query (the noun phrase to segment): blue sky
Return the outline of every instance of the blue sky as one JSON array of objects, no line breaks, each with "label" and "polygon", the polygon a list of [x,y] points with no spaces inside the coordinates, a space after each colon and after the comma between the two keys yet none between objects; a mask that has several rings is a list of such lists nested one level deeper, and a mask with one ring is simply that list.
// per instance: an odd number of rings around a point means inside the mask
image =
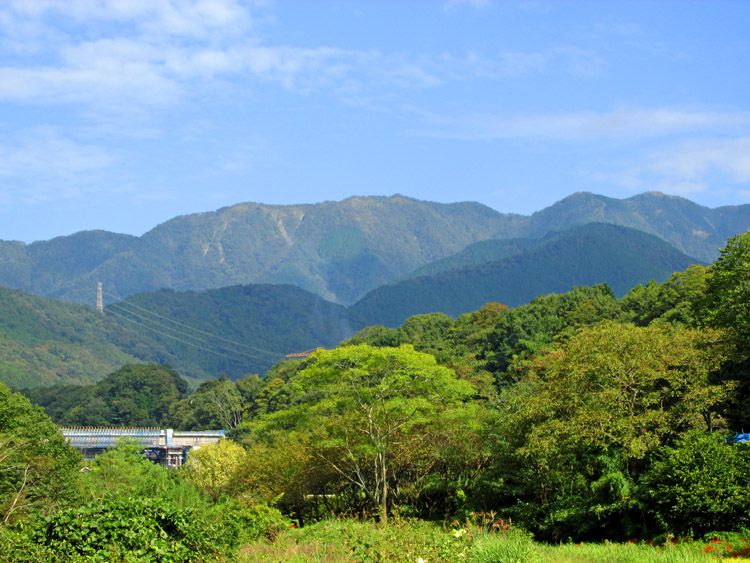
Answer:
[{"label": "blue sky", "polygon": [[750,1],[611,1],[376,0],[362,2],[199,0],[3,0],[0,13],[0,239],[33,241],[95,228],[139,234],[176,215],[210,210],[244,201],[284,204],[342,199],[352,195],[404,195],[441,202],[475,200],[503,212],[531,213],[581,189],[620,198],[655,189],[713,207],[750,201]]}]

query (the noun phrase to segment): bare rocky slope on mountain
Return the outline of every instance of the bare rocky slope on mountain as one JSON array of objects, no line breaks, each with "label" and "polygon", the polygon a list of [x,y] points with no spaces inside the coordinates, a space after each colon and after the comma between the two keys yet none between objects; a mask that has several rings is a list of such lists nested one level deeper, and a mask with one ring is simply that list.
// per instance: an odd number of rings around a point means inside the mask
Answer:
[{"label": "bare rocky slope on mountain", "polygon": [[404,278],[413,270],[461,251],[470,244],[491,239],[540,238],[549,232],[594,222],[618,224],[656,235],[688,255],[705,262],[713,260],[728,237],[750,228],[750,204],[710,209],[681,198],[651,192],[623,200],[586,193],[578,193],[530,216],[503,214],[477,203],[440,204],[403,197],[353,197],[340,202],[282,206],[245,203],[210,212],[177,217],[138,237],[98,231],[88,231],[31,244],[0,241],[0,284],[52,298],[93,303],[96,281],[103,281],[109,301],[157,289],[197,290],[252,283],[291,284],[338,303],[351,304],[375,288]]}]

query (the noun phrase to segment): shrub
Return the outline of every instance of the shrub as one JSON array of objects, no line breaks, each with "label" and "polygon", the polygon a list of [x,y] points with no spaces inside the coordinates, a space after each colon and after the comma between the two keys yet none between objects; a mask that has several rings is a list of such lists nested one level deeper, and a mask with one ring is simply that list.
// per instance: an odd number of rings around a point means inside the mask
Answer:
[{"label": "shrub", "polygon": [[131,499],[108,500],[100,503],[92,503],[79,508],[66,509],[46,519],[45,523],[37,532],[37,542],[53,551],[57,556],[65,559],[73,557],[100,558],[111,560],[134,558],[141,560],[165,560],[184,561],[207,558],[216,554],[209,541],[211,536],[209,527],[189,510],[182,510],[162,499]]},{"label": "shrub", "polygon": [[642,495],[646,505],[665,529],[680,534],[704,534],[712,530],[733,531],[750,525],[750,515],[747,510],[750,500],[750,490],[747,485],[747,477],[750,473],[750,448],[743,444],[726,444],[718,434],[709,434],[695,431],[682,436],[673,447],[663,448],[642,481]]},{"label": "shrub", "polygon": [[216,517],[215,526],[220,535],[221,543],[231,549],[235,549],[243,545],[265,539],[272,540],[282,531],[290,527],[290,522],[277,509],[261,504],[250,506],[242,506],[235,502],[229,502],[216,505],[211,509]]}]

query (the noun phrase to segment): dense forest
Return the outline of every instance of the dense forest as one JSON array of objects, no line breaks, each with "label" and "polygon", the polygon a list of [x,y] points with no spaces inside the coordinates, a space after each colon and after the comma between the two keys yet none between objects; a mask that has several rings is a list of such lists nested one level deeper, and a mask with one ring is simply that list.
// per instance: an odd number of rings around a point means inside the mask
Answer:
[{"label": "dense forest", "polygon": [[[640,284],[619,298],[607,285],[578,287],[566,293],[544,295],[514,309],[496,302],[455,318],[442,314],[414,315],[397,328],[370,325],[334,349],[319,349],[306,358],[278,363],[264,375],[209,381],[192,390],[170,366],[127,365],[96,384],[29,390],[26,397],[0,385],[0,553],[7,560],[95,559],[406,560],[532,561],[536,560],[692,560],[750,552],[750,446],[733,441],[737,432],[750,427],[750,233],[733,237],[711,267],[691,266],[662,283]],[[230,439],[197,451],[185,468],[170,472],[147,462],[127,443],[84,465],[66,445],[52,421],[70,424],[133,424],[230,429]],[[579,542],[603,542],[634,542],[619,555],[584,550],[565,556]]]}]

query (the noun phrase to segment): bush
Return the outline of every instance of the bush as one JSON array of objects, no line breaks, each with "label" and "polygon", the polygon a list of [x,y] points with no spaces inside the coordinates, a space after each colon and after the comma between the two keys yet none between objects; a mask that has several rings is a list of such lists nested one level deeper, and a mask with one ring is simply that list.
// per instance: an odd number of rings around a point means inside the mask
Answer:
[{"label": "bush", "polygon": [[185,561],[208,558],[217,554],[210,542],[211,530],[200,518],[196,518],[192,511],[179,509],[163,499],[115,499],[64,510],[46,519],[45,523],[37,532],[37,542],[54,552],[57,556],[65,559],[79,557],[119,560],[134,557],[140,561],[163,560]]},{"label": "bush", "polygon": [[673,447],[663,448],[642,480],[641,486],[643,502],[666,530],[682,535],[705,534],[712,530],[734,531],[750,525],[750,515],[746,509],[750,504],[750,491],[747,481],[750,470],[750,448],[743,444],[728,444],[717,434],[708,434],[695,431],[682,436]]},{"label": "bush", "polygon": [[220,534],[220,542],[230,549],[235,549],[243,545],[261,540],[273,540],[282,531],[290,527],[290,522],[277,509],[261,504],[246,507],[234,502],[228,502],[213,506],[212,512],[216,516],[215,525]]},{"label": "bush", "polygon": [[0,561],[9,563],[35,561],[51,561],[55,559],[55,555],[52,550],[42,545],[35,543],[32,534],[24,530],[17,529],[13,529],[0,525]]}]

